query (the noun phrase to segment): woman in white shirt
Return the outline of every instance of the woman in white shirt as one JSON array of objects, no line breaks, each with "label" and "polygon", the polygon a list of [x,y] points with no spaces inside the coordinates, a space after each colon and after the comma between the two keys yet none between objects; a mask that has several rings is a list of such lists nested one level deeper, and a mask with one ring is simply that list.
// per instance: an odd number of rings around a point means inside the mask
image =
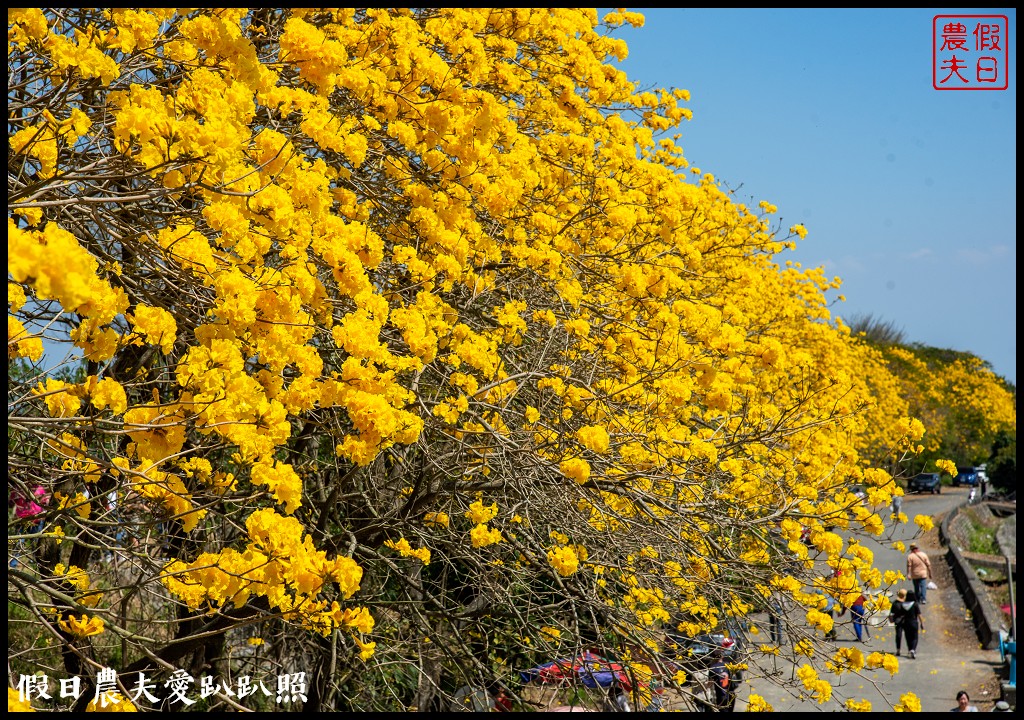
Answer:
[{"label": "woman in white shirt", "polygon": [[978,712],[978,708],[976,706],[970,705],[970,699],[968,693],[962,690],[957,693],[956,698],[958,705],[951,710],[954,712]]}]

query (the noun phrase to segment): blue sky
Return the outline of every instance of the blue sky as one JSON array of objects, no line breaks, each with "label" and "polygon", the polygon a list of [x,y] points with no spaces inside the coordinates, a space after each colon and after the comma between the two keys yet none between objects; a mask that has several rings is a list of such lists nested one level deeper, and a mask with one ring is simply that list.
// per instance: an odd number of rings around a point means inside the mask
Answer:
[{"label": "blue sky", "polygon": [[[833,314],[848,318],[869,313],[902,329],[907,341],[971,352],[990,363],[996,373],[1016,383],[1016,14],[1014,9],[963,10],[893,9],[854,10],[666,9],[629,8],[646,16],[644,28],[621,27],[615,34],[629,43],[629,57],[619,66],[644,87],[680,87],[691,91],[692,120],[683,124],[680,143],[689,161],[735,190],[739,202],[768,200],[777,206],[785,228],[800,221],[809,229],[808,238],[777,259],[797,261],[842,278],[845,301],[832,304]],[[936,14],[1006,15],[1009,20],[1009,88],[1004,91],[938,91],[932,88],[932,20]]]}]

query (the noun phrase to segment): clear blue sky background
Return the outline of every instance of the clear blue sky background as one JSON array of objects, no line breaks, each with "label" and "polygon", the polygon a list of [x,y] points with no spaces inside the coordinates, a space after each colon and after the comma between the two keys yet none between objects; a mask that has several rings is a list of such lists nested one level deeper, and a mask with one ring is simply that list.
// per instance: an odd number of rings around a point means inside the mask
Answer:
[{"label": "clear blue sky background", "polygon": [[[629,43],[629,57],[619,66],[644,87],[680,87],[691,91],[692,120],[683,124],[680,143],[689,161],[733,188],[742,202],[767,200],[778,206],[784,228],[802,221],[810,235],[778,261],[793,260],[842,278],[845,301],[831,307],[841,317],[870,314],[903,330],[907,341],[971,352],[989,362],[996,373],[1016,383],[1016,14],[1014,9],[963,10],[897,9],[852,10],[670,9],[629,8],[646,16],[644,28],[624,26],[614,33]],[[1009,89],[1004,91],[935,91],[932,86],[932,18],[937,14],[1003,14],[1009,18]]]}]

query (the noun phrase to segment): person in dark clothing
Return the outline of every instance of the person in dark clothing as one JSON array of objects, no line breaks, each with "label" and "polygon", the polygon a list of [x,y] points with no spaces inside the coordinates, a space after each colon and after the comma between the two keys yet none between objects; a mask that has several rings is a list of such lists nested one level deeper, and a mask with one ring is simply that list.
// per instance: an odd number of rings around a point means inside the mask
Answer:
[{"label": "person in dark clothing", "polygon": [[916,659],[916,651],[918,643],[918,636],[919,630],[924,628],[923,618],[915,593],[901,589],[897,595],[897,602],[893,604],[889,617],[895,626],[896,655],[900,657],[902,636],[906,637],[910,659]]},{"label": "person in dark clothing", "polygon": [[732,712],[735,705],[735,691],[729,671],[720,655],[716,655],[716,661],[709,670],[709,677],[714,689],[715,706],[718,711]]}]

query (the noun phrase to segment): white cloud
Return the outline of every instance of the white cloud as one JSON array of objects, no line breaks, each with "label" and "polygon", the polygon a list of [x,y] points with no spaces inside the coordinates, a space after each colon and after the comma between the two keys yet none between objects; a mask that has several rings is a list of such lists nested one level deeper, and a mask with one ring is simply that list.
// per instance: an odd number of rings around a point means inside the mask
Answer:
[{"label": "white cloud", "polygon": [[837,261],[830,258],[823,262],[822,266],[828,274],[846,274],[860,272],[864,271],[867,267],[862,258],[851,255],[844,255],[841,259]]},{"label": "white cloud", "polygon": [[1000,244],[987,247],[972,247],[960,248],[956,253],[956,258],[960,261],[966,262],[976,266],[1007,259],[1011,257],[1011,247]]}]

